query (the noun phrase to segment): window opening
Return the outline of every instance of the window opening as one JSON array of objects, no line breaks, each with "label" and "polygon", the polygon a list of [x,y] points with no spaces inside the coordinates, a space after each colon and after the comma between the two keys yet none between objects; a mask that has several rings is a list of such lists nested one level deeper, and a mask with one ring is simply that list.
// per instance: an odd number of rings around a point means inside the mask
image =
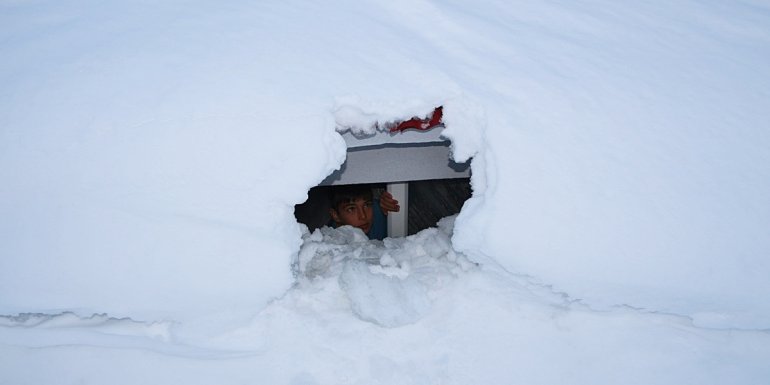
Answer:
[{"label": "window opening", "polygon": [[[411,235],[428,228],[435,227],[438,221],[445,217],[459,213],[465,201],[471,197],[470,177],[453,179],[439,179],[412,181],[396,184],[406,186],[408,191],[406,199],[398,199],[405,218],[405,233],[395,236]],[[298,222],[305,224],[311,232],[324,226],[333,226],[333,221],[330,214],[330,194],[335,185],[323,185],[311,188],[306,202],[295,206],[295,216]],[[389,184],[381,183],[361,184],[370,188],[377,199],[381,193],[386,190]],[[394,236],[392,229],[388,227],[387,236]]]},{"label": "window opening", "polygon": [[449,141],[442,138],[441,133],[444,127],[441,123],[442,108],[438,107],[426,119],[414,118],[406,121],[389,124],[385,131],[379,131],[375,134],[361,137],[348,132],[342,134],[348,147],[347,157],[341,168],[330,175],[316,187],[309,190],[307,202],[295,206],[295,216],[298,222],[305,224],[311,231],[327,225],[334,225],[330,212],[330,196],[338,186],[361,185],[371,189],[374,202],[386,191],[399,201],[401,211],[387,215],[387,237],[409,236],[429,227],[434,227],[440,218],[459,213],[464,201],[471,197],[470,176],[470,162],[458,163],[451,160]]},{"label": "window opening", "polygon": [[437,222],[442,218],[459,213],[465,201],[471,197],[472,191],[469,178],[461,178],[459,179],[447,179],[416,181],[409,182],[409,189],[408,198],[409,202],[408,219],[408,235],[414,234],[429,227],[435,227]]}]

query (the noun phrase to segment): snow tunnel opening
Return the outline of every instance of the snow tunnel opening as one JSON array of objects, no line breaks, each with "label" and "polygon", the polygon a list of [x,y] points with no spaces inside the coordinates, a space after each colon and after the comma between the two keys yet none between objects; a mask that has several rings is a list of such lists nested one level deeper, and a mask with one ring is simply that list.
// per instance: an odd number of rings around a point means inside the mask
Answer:
[{"label": "snow tunnel opening", "polygon": [[[427,228],[436,227],[439,220],[459,213],[463,205],[472,195],[470,179],[471,161],[457,163],[452,159],[450,141],[441,135],[445,127],[441,119],[443,107],[438,107],[426,119],[414,118],[385,124],[385,129],[362,135],[347,130],[341,134],[347,145],[346,159],[339,169],[331,173],[317,186],[310,188],[306,201],[295,206],[295,217],[298,222],[307,226],[310,232],[325,226],[334,227],[337,223],[332,217],[333,198],[340,190],[363,189],[371,190],[374,206],[373,227],[378,230],[367,235],[372,239],[402,237],[415,234]],[[379,208],[379,199],[386,191],[399,202],[400,210],[383,215]]]},{"label": "snow tunnel opening", "polygon": [[[465,201],[471,197],[472,193],[469,176],[464,178],[446,179],[416,180],[396,183],[401,187],[406,187],[406,200],[401,196],[394,195],[400,204],[406,224],[402,232],[395,234],[387,227],[386,223],[381,224],[388,230],[384,234],[389,237],[393,237],[413,235],[427,228],[436,227],[438,222],[443,218],[459,213]],[[295,216],[298,222],[306,225],[310,231],[327,226],[333,226],[334,222],[329,211],[332,205],[330,197],[335,186],[348,187],[353,185],[320,185],[310,189],[307,201],[295,206]],[[359,185],[370,188],[376,205],[382,193],[388,190],[388,183],[367,183]],[[399,213],[388,213],[392,217]]]}]

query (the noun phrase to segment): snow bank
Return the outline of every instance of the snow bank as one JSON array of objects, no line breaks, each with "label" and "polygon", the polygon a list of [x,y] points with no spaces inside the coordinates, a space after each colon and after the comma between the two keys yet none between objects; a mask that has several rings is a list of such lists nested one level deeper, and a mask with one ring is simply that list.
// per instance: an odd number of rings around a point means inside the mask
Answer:
[{"label": "snow bank", "polygon": [[589,4],[518,5],[505,9],[475,9],[472,26],[491,37],[497,61],[485,61],[484,69],[505,67],[506,74],[499,83],[489,82],[484,100],[487,122],[481,158],[486,180],[486,192],[459,217],[456,245],[461,250],[479,250],[504,264],[509,270],[530,274],[596,306],[623,303],[646,308],[693,315],[706,326],[768,327],[770,305],[763,297],[768,288],[770,241],[770,130],[770,68],[765,64],[770,56],[770,11],[765,3],[749,2],[729,4],[688,2],[646,4],[638,6],[597,2]]},{"label": "snow bank", "polygon": [[[162,382],[205,382],[233,369],[232,382],[250,378],[256,370],[283,383],[342,383],[373,377],[383,382],[499,382],[513,377],[529,383],[577,382],[616,383],[626,370],[648,384],[663,366],[674,374],[656,382],[752,382],[768,376],[757,362],[767,362],[766,336],[760,332],[705,332],[676,317],[614,310],[606,314],[550,303],[551,295],[526,297],[533,286],[503,271],[527,275],[597,310],[620,304],[692,317],[696,325],[723,328],[768,328],[770,305],[762,296],[770,290],[770,152],[770,10],[764,2],[652,2],[633,4],[597,1],[587,3],[343,1],[334,4],[286,2],[234,3],[125,1],[118,4],[83,0],[72,2],[3,2],[0,6],[0,284],[0,314],[101,314],[142,324],[178,322],[170,343],[129,335],[138,350],[123,350],[125,338],[54,352],[60,333],[2,326],[4,376],[42,378],[69,369],[99,383],[102,373],[124,374],[127,382],[142,372],[114,367],[122,358],[144,366]],[[422,116],[444,105],[445,135],[452,140],[454,160],[472,159],[474,196],[459,215],[450,248],[495,273],[467,273],[454,284],[433,286],[425,280],[444,277],[439,263],[409,280],[396,279],[401,260],[380,260],[381,271],[360,263],[333,264],[332,284],[300,291],[292,266],[317,266],[301,257],[302,233],[291,214],[293,205],[344,160],[345,146],[335,129],[367,131],[370,124]],[[243,329],[246,355],[276,354],[269,360],[208,361],[194,374],[171,371],[191,365],[185,357],[220,356],[206,346],[254,318],[255,327]],[[307,374],[281,370],[292,355],[310,362]],[[225,338],[221,348],[230,358],[239,342]],[[667,361],[660,347],[676,352],[677,360]],[[590,362],[604,362],[596,371],[580,371]]]},{"label": "snow bank", "polygon": [[243,49],[242,40],[259,41],[259,31],[248,29],[240,32],[227,22],[238,14],[213,5],[151,4],[132,2],[119,5],[84,2],[63,6],[51,1],[32,8],[22,3],[2,5],[2,90],[0,146],[0,217],[0,303],[1,313],[72,310],[151,319],[185,319],[219,311],[246,309],[251,313],[288,288],[292,280],[289,264],[301,241],[290,206],[302,200],[306,190],[343,162],[344,146],[325,113],[300,114],[294,102],[286,102],[259,84],[282,76],[264,71],[270,64],[254,65],[262,53]]},{"label": "snow bank", "polygon": [[[458,250],[477,252],[513,271],[528,273],[598,307],[624,304],[691,315],[703,326],[761,328],[768,326],[770,307],[762,298],[768,283],[770,243],[770,160],[769,109],[770,71],[765,63],[770,56],[770,10],[765,5],[744,3],[729,7],[695,2],[633,6],[601,3],[587,4],[474,6],[472,10],[426,6],[423,12],[436,14],[430,32],[408,27],[446,51],[433,64],[437,71],[449,71],[461,92],[445,99],[446,137],[452,139],[454,160],[465,161],[474,155],[473,174],[474,198],[465,205],[454,241]],[[366,135],[387,127],[401,109],[405,116],[424,116],[414,111],[414,103],[375,103],[355,98],[338,104],[335,113],[338,129]],[[427,112],[436,102],[420,107]]]}]

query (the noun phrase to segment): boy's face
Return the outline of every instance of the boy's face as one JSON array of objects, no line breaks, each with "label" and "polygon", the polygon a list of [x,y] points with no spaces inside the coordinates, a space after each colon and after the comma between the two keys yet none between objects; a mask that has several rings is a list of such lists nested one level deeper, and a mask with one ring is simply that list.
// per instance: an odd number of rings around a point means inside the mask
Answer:
[{"label": "boy's face", "polygon": [[372,200],[364,197],[358,197],[353,200],[346,202],[340,203],[337,207],[330,210],[331,218],[339,225],[348,225],[360,228],[363,232],[368,234],[371,228],[373,211],[372,206]]}]

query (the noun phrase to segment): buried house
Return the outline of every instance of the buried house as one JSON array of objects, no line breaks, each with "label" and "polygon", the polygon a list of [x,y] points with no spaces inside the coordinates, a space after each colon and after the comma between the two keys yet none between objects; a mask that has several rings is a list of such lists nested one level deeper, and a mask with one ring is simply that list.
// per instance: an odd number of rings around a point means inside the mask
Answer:
[{"label": "buried house", "polygon": [[[0,5],[0,372],[0,383],[137,383],[152,378],[161,383],[517,383],[617,383],[632,377],[643,383],[762,383],[766,377],[770,245],[770,107],[770,11],[760,2],[528,3],[343,2],[335,5],[285,2],[76,4],[6,2]],[[293,212],[314,186],[338,183],[415,183],[419,180],[467,181],[470,161],[472,193],[441,246],[480,265],[476,271],[419,271],[421,279],[409,279],[408,267],[383,278],[298,282],[290,267],[305,237]],[[359,288],[356,304],[386,309],[423,293],[413,322],[389,329],[354,318],[345,284]],[[392,136],[369,128],[429,115],[436,106],[443,106],[443,131],[415,132]],[[345,271],[358,278],[376,273],[354,263]],[[419,290],[425,283],[447,284],[439,294]],[[366,301],[385,286],[389,301]],[[363,130],[340,135],[337,126]],[[672,361],[660,347],[677,351]]]}]

